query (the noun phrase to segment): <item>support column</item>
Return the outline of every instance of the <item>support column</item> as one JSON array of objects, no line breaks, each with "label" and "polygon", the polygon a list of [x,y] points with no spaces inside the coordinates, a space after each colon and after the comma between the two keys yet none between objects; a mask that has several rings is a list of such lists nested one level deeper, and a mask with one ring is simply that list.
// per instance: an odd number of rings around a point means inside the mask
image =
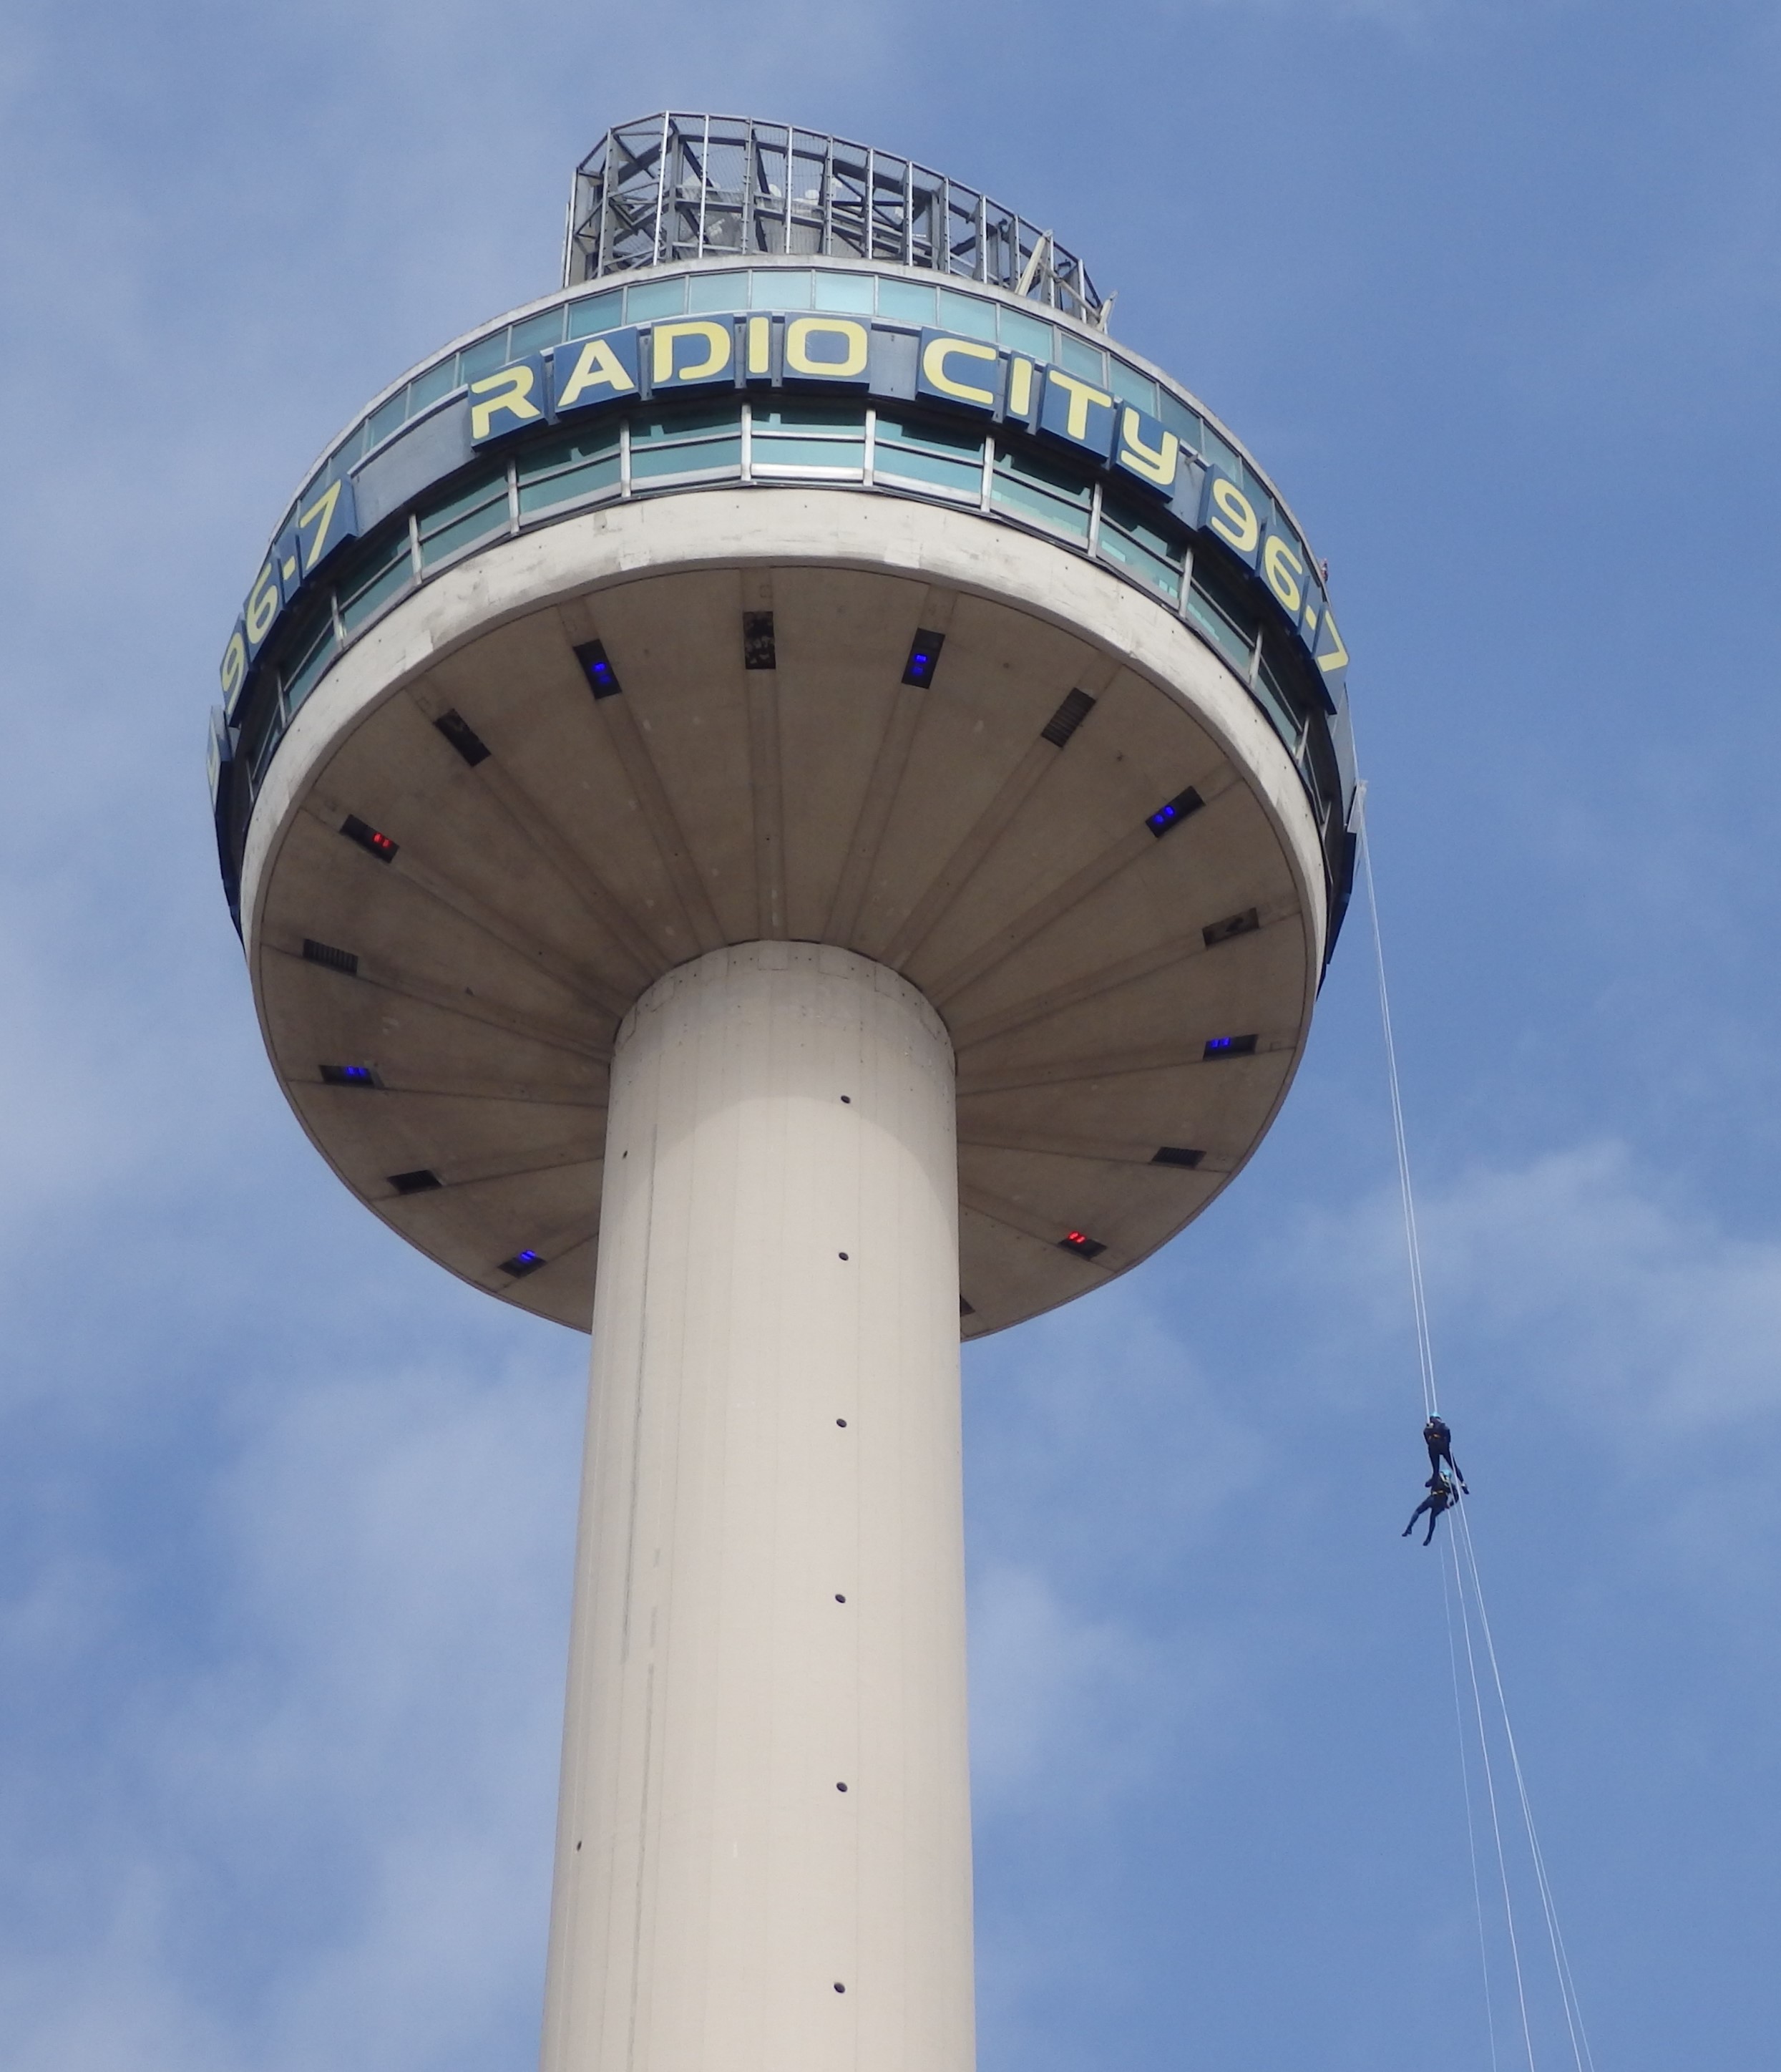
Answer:
[{"label": "support column", "polygon": [[974,2036],[963,1590],[954,1065],[946,1030],[920,993],[888,968],[829,946],[768,940],[712,952],[660,980],[621,1028],[613,1067],[543,2058],[544,2072],[971,2072]]}]

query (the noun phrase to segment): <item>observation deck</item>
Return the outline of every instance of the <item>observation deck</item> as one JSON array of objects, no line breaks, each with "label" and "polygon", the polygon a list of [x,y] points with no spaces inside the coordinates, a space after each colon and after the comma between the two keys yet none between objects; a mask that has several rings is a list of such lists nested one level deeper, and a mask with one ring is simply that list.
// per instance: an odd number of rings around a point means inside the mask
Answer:
[{"label": "observation deck", "polygon": [[663,975],[721,949],[765,941],[827,944],[888,966],[934,1005],[958,1054],[962,1330],[975,1336],[1064,1301],[1147,1256],[1214,1198],[1259,1143],[1291,1082],[1352,878],[1347,654],[1318,560],[1282,497],[1234,434],[1170,374],[1106,335],[1104,304],[1074,254],[981,192],[865,146],[735,118],[667,114],[613,129],[576,172],[562,287],[457,339],[376,396],[314,466],[275,528],[224,654],[210,753],[220,860],[276,1071],[311,1137],[372,1211],[454,1272],[507,1301],[586,1329],[597,1255],[607,1073],[623,1017]]}]

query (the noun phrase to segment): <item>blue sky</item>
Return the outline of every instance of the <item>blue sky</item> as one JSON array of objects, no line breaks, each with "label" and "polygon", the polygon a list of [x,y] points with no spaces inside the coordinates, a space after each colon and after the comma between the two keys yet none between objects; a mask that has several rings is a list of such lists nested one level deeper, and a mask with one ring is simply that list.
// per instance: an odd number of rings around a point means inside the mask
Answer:
[{"label": "blue sky", "polygon": [[[1108,0],[1107,5],[509,10],[324,0],[302,8],[12,0],[0,15],[0,672],[9,783],[0,832],[0,2058],[20,2072],[501,2072],[535,2054],[585,1342],[488,1304],[405,1251],[330,1179],[273,1088],[215,873],[201,758],[215,662],[268,527],[311,456],[366,397],[437,342],[554,285],[568,171],[607,123],[671,103],[777,114],[917,154],[1048,222],[1119,297],[1116,333],[1180,376],[1245,436],[1328,557],[1349,643],[1443,1382],[1541,1833],[1602,2072],[1767,2061],[1776,2029],[1781,1281],[1775,811],[1781,15],[1771,0]],[[1201,1225],[1118,1287],[966,1357],[983,2072],[1489,2065],[1438,1562],[1397,1536],[1421,1481],[1420,1416],[1369,946],[1350,926],[1295,1096],[1261,1157]],[[1537,2062],[1570,2062],[1537,1985]]]}]

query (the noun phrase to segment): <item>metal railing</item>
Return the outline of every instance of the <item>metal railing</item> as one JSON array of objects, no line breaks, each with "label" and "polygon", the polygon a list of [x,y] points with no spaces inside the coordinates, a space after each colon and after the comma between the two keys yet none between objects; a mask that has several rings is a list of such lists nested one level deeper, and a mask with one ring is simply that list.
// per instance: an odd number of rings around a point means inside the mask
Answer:
[{"label": "metal railing", "polygon": [[563,266],[565,288],[638,268],[735,254],[839,256],[918,268],[995,285],[1102,329],[1112,301],[1098,294],[1081,261],[1044,229],[978,191],[907,158],[841,138],[746,117],[669,111],[610,129],[574,174]]}]

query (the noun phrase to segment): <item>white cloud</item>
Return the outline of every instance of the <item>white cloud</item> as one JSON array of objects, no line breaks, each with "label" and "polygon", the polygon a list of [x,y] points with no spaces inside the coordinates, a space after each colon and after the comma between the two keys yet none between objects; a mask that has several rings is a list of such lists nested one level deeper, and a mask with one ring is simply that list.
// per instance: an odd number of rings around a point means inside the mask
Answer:
[{"label": "white cloud", "polygon": [[[1418,1206],[1438,1359],[1450,1379],[1467,1386],[1500,1385],[1547,1400],[1554,1413],[1606,1420],[1602,1436],[1639,1453],[1767,1417],[1781,1408],[1781,1239],[1733,1233],[1675,1181],[1641,1167],[1625,1145],[1608,1140],[1551,1153],[1518,1166],[1479,1167],[1423,1194]],[[1311,1247],[1333,1293],[1351,1288],[1378,1325],[1408,1306],[1397,1204],[1380,1199],[1360,1217],[1314,1226]]]},{"label": "white cloud", "polygon": [[[55,1832],[55,1851],[38,1860],[43,1940],[12,1934],[0,1991],[7,2066],[23,2072],[309,2070],[314,2066],[453,2068],[499,2056],[502,2038],[535,2020],[546,1913],[579,1410],[579,1347],[564,1334],[565,1356],[490,1376],[449,1368],[294,1383],[283,1401],[256,1396],[232,1452],[194,1482],[199,1508],[186,1607],[174,1631],[156,1634],[123,1708],[85,1734],[77,1772],[46,1756],[35,1777],[39,1803],[14,1829]],[[60,1706],[75,1708],[70,1670],[131,1642],[132,1578],[124,1565],[59,1561],[14,1609],[2,1638],[14,1661],[40,1666]]]}]

